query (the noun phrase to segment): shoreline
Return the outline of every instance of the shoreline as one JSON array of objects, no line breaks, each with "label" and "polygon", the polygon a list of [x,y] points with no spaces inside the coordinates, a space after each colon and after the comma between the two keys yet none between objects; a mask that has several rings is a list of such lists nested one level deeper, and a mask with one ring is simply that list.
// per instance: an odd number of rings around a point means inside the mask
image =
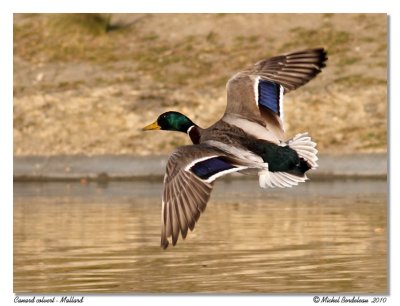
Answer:
[{"label": "shoreline", "polygon": [[[75,181],[81,181],[81,180],[102,182],[115,181],[154,180],[162,179],[164,172],[168,156],[146,156],[124,155],[94,155],[90,156],[82,155],[59,155],[55,156],[14,156],[13,161],[13,178],[14,182],[28,182]],[[387,168],[388,162],[386,153],[374,153],[372,154],[320,154],[318,163],[320,168],[308,173],[309,178],[327,179],[342,178],[362,178],[387,179]],[[225,176],[225,179],[232,179],[236,178],[245,179],[250,176],[236,175]]]}]

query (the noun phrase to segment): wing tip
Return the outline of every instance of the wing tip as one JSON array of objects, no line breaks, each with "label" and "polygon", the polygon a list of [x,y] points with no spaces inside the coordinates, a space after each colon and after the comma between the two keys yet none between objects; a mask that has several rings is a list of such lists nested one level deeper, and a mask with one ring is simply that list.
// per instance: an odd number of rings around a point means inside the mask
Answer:
[{"label": "wing tip", "polygon": [[325,66],[326,68],[326,63],[328,59],[328,53],[326,49],[322,47],[317,49],[319,53],[320,57],[320,69],[324,68]]},{"label": "wing tip", "polygon": [[160,245],[164,250],[167,249],[167,248],[169,244],[169,240],[168,242],[167,235],[165,229],[165,225],[163,225],[161,229],[161,240]]},{"label": "wing tip", "polygon": [[[162,249],[167,249],[170,243],[165,234],[163,233],[162,233],[160,246],[161,246]],[[187,237],[188,231],[190,229],[192,232],[194,227],[194,225],[192,228],[187,228],[183,229],[182,228],[180,232],[183,240]],[[173,235],[169,236],[172,237],[172,244],[174,247],[177,243],[179,235],[179,233],[178,232],[178,237],[174,237]]]},{"label": "wing tip", "polygon": [[316,48],[308,49],[286,53],[285,56],[292,58],[313,57],[318,59],[317,65],[320,69],[326,67],[326,62],[328,59],[328,53],[326,48],[322,47],[318,47]]},{"label": "wing tip", "polygon": [[162,238],[161,243],[161,245],[160,245],[164,250],[168,248],[169,242],[166,238]]},{"label": "wing tip", "polygon": [[323,47],[319,47],[321,48],[317,48],[313,50],[318,54],[319,60],[318,65],[318,67],[321,71],[321,69],[326,67],[326,63],[328,59],[328,54],[327,50]]}]

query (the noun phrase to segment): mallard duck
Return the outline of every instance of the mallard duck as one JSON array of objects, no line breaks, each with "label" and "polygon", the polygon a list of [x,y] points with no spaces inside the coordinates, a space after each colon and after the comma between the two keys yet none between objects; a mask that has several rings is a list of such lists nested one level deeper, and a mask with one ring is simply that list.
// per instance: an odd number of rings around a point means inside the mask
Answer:
[{"label": "mallard duck", "polygon": [[143,130],[165,130],[186,133],[194,144],[177,148],[168,159],[164,181],[162,209],[161,247],[165,249],[169,244],[168,238],[172,237],[172,244],[176,245],[179,234],[185,239],[189,228],[192,232],[201,214],[205,210],[215,179],[233,172],[258,174],[260,187],[291,187],[307,180],[306,171],[317,168],[317,152],[316,145],[306,133],[301,133],[286,141],[284,137],[283,114],[283,95],[303,85],[320,73],[327,59],[324,48],[316,48],[282,55],[262,60],[231,77],[227,83],[227,106],[223,117],[210,127],[203,129],[186,116],[178,112],[170,111],[161,114],[155,122],[143,128]]}]

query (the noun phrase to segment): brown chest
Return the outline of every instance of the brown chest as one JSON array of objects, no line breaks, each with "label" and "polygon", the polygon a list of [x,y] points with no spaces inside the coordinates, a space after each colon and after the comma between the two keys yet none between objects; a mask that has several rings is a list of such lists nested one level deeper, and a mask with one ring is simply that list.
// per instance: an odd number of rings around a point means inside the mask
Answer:
[{"label": "brown chest", "polygon": [[199,130],[197,126],[193,126],[188,129],[188,132],[187,132],[193,144],[199,144],[200,142],[200,134]]}]

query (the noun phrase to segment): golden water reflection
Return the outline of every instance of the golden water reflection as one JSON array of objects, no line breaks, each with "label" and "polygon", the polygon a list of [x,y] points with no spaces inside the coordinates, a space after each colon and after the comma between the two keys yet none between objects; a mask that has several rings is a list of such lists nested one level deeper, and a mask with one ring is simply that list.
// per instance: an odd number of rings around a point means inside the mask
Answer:
[{"label": "golden water reflection", "polygon": [[107,186],[70,184],[14,184],[14,292],[219,292],[302,293],[387,293],[387,226],[386,181],[360,182],[315,182],[289,191],[277,190],[270,191],[260,190],[254,181],[219,182],[206,210],[195,229],[184,241],[180,239],[177,246],[162,250],[159,246],[161,184],[143,182],[113,183]]}]

